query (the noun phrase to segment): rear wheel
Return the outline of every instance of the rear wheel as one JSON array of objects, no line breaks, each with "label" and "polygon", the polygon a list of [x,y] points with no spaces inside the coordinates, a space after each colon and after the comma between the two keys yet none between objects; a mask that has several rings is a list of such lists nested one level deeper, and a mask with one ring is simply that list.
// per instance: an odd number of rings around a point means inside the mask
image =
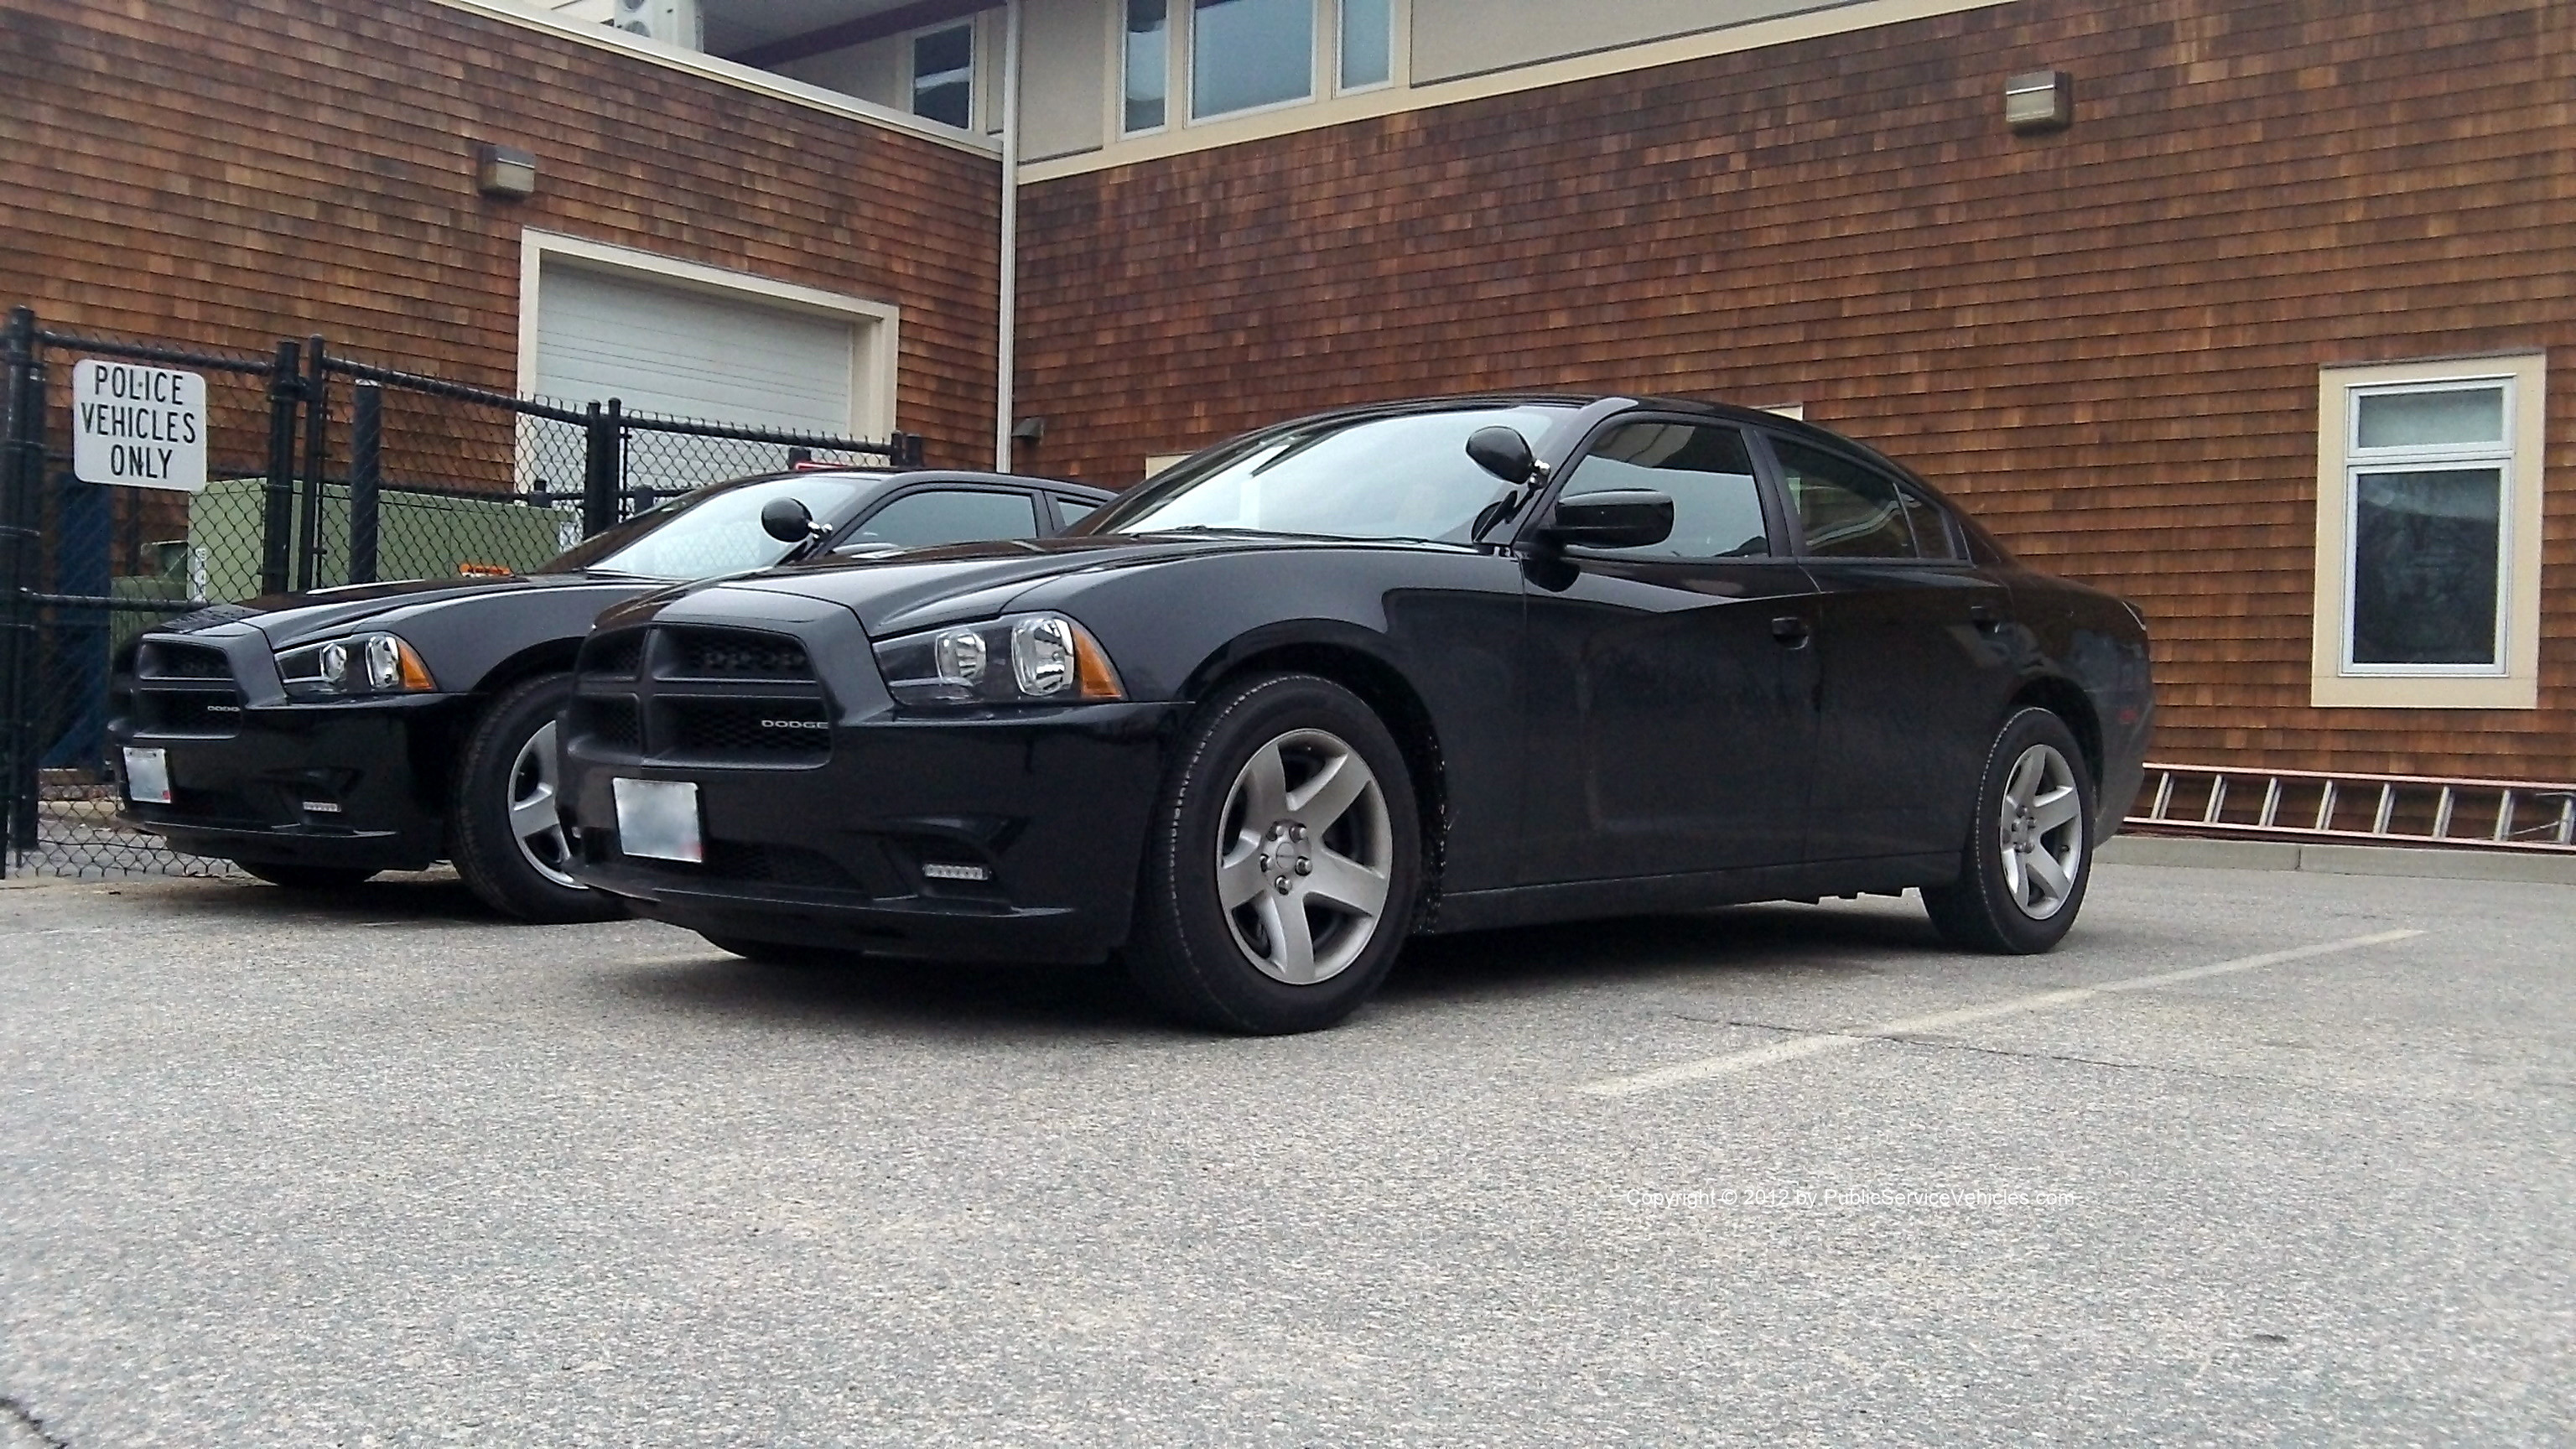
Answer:
[{"label": "rear wheel", "polygon": [[1980,951],[2025,954],[2049,951],[2072,928],[2089,882],[2096,791],[2072,732],[2055,713],[2032,707],[2015,714],[1996,738],[1984,766],[1968,840],[1963,846],[1959,879],[1952,884],[1922,891],[1927,913],[1943,937],[1956,945]]},{"label": "rear wheel", "polygon": [[379,872],[370,869],[289,864],[244,862],[235,862],[251,876],[274,885],[295,890],[336,890],[350,888],[366,882]]},{"label": "rear wheel", "polygon": [[1345,1019],[1377,989],[1410,931],[1419,873],[1419,823],[1405,760],[1383,723],[1362,700],[1328,679],[1283,673],[1249,679],[1209,701],[1185,738],[1153,821],[1128,966],[1144,992],[1177,1015],[1224,1030],[1270,1035],[1320,1029]]},{"label": "rear wheel", "polygon": [[586,889],[570,875],[571,847],[559,815],[557,795],[556,717],[573,696],[570,675],[549,674],[525,681],[496,698],[473,729],[459,765],[450,816],[454,863],[467,886],[492,908],[534,923],[571,923],[615,919],[626,914],[616,898]]}]

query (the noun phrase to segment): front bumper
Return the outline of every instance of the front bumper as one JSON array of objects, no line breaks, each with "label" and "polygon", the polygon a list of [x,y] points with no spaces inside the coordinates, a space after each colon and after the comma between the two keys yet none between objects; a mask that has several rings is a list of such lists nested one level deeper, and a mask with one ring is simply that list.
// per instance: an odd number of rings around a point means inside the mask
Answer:
[{"label": "front bumper", "polygon": [[[1126,939],[1149,821],[1181,706],[1119,703],[1008,712],[970,718],[906,718],[884,713],[835,723],[823,763],[791,766],[676,764],[624,752],[575,726],[566,733],[564,786],[579,829],[578,879],[627,899],[638,914],[715,936],[860,949],[884,955],[959,960],[1086,962],[1101,960]],[[698,788],[707,861],[693,864],[627,857],[618,850],[612,780],[620,778],[693,782]],[[988,882],[935,879],[922,869],[930,864],[984,868]]]},{"label": "front bumper", "polygon": [[446,753],[456,698],[425,695],[331,704],[258,703],[241,708],[222,733],[159,731],[128,710],[110,726],[111,758],[122,772],[122,746],[153,747],[165,750],[174,798],[168,805],[126,800],[119,818],[134,828],[161,836],[178,852],[249,862],[394,870],[422,869],[446,854],[440,761]]}]

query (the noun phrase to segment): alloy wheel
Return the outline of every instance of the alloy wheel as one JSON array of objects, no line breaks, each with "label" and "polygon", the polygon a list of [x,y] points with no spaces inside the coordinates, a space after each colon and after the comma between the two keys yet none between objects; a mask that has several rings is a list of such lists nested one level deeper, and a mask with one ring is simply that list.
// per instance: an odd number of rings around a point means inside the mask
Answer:
[{"label": "alloy wheel", "polygon": [[557,809],[557,723],[549,720],[530,736],[517,753],[509,775],[508,812],[511,832],[526,863],[542,878],[565,889],[586,889],[567,872],[572,853]]},{"label": "alloy wheel", "polygon": [[1298,729],[1277,737],[1253,753],[1230,788],[1216,841],[1218,895],[1238,947],[1255,968],[1285,985],[1304,986],[1331,980],[1359,958],[1379,929],[1387,904],[1393,860],[1393,837],[1385,795],[1373,771],[1353,746],[1325,730]]},{"label": "alloy wheel", "polygon": [[2007,892],[2016,908],[2029,919],[2045,920],[2055,916],[2070,901],[2085,860],[2085,826],[2075,771],[2065,755],[2052,744],[2033,744],[2018,757],[2007,776],[1999,811],[2002,866]]}]

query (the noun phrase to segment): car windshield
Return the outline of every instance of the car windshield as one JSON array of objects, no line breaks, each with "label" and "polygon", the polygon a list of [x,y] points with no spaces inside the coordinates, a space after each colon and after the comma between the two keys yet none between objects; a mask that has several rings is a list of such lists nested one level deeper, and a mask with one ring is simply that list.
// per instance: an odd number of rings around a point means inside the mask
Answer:
[{"label": "car windshield", "polygon": [[817,473],[721,485],[687,494],[587,540],[538,569],[542,574],[599,571],[678,580],[693,580],[769,567],[784,558],[793,545],[772,538],[760,525],[761,510],[774,499],[793,496],[817,518],[828,521],[846,517],[857,494],[877,481],[871,477]]},{"label": "car windshield", "polygon": [[1196,455],[1102,510],[1077,531],[1086,534],[1134,534],[1195,529],[1326,536],[1466,542],[1477,515],[1508,486],[1466,457],[1465,443],[1478,428],[1512,426],[1533,443],[1576,409],[1557,404],[1471,406],[1416,413],[1326,419],[1259,432]]}]

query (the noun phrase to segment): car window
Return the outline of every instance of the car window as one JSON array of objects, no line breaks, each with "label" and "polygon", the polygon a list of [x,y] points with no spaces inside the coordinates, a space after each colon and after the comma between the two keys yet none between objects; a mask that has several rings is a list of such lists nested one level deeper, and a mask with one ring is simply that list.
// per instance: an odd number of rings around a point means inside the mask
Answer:
[{"label": "car window", "polygon": [[1635,558],[1719,559],[1763,556],[1771,552],[1757,484],[1742,433],[1727,426],[1642,421],[1621,424],[1608,430],[1570,475],[1559,502],[1589,493],[1642,489],[1665,493],[1674,500],[1674,532],[1663,543],[1624,550],[1582,549],[1582,553]]},{"label": "car window", "polygon": [[1060,529],[1069,529],[1097,510],[1097,505],[1086,503],[1072,498],[1059,495],[1052,495]]},{"label": "car window", "polygon": [[842,544],[889,544],[904,547],[920,547],[982,540],[1033,537],[1039,532],[1032,499],[1026,494],[977,490],[945,489],[911,493],[889,503],[872,515]]},{"label": "car window", "polygon": [[1832,557],[1913,558],[1918,555],[1903,496],[1891,478],[1858,462],[1777,437],[1772,441],[1783,472],[1783,484],[1802,527],[1809,554]]},{"label": "car window", "polygon": [[1900,488],[1920,556],[1927,559],[1954,560],[1961,558],[1949,520],[1941,507],[1911,488]]},{"label": "car window", "polygon": [[691,493],[581,543],[538,571],[552,573],[596,569],[652,577],[691,580],[769,567],[786,555],[793,545],[769,537],[759,520],[763,507],[780,498],[796,498],[818,519],[846,516],[863,489],[875,486],[875,477],[814,473],[723,485]]}]

